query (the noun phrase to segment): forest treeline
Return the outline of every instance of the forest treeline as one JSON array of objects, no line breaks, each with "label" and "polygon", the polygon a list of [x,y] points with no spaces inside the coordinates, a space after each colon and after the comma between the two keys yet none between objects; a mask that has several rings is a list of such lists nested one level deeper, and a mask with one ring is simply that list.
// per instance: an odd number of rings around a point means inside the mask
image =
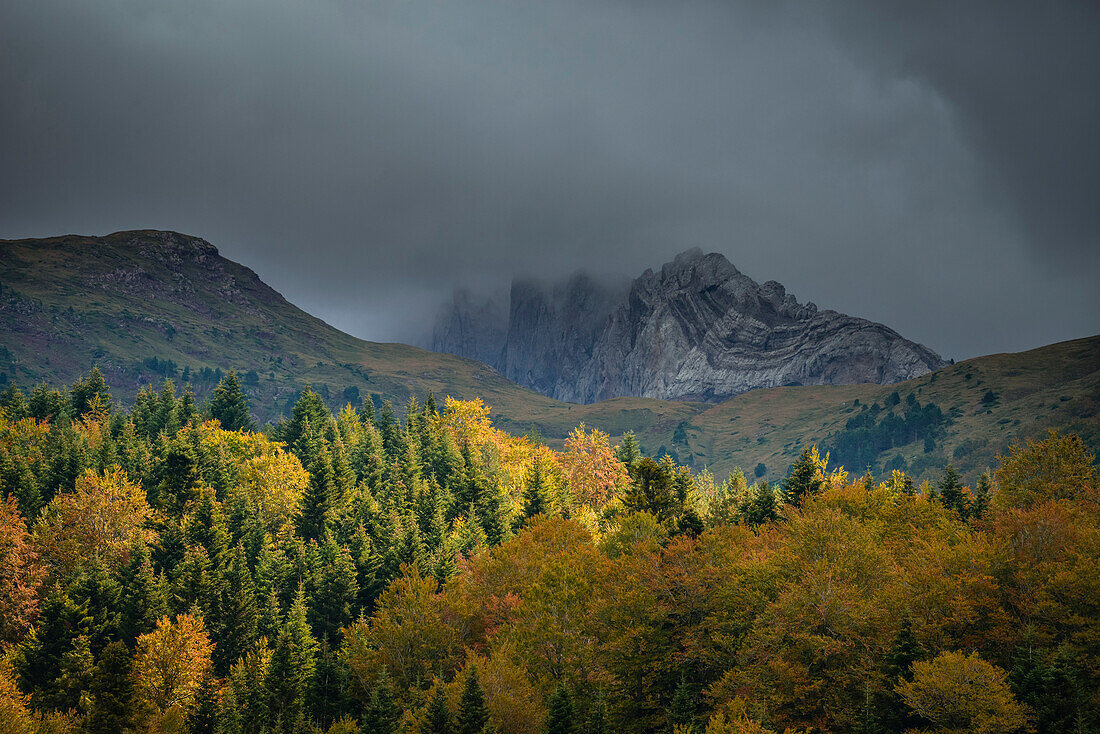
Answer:
[{"label": "forest treeline", "polygon": [[494,428],[481,401],[410,401],[399,416],[389,404],[331,412],[312,389],[303,390],[289,419],[257,431],[236,373],[228,373],[203,406],[170,383],[142,390],[128,411],[116,406],[101,374],[96,370],[67,390],[8,388],[0,398],[0,725],[13,732],[357,732],[447,734],[686,732],[1093,732],[1100,726],[1100,498],[1095,463],[1077,436],[1056,434],[1016,448],[970,489],[948,465],[939,483],[917,486],[900,470],[881,478],[851,475],[808,446],[779,485],[690,471],[667,457],[643,457],[631,434],[615,447],[606,433],[579,426],[559,451]]}]

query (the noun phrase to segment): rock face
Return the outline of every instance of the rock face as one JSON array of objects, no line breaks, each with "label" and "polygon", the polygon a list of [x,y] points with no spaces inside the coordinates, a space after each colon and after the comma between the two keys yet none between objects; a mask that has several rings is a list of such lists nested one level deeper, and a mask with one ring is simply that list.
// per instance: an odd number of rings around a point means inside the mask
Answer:
[{"label": "rock face", "polygon": [[900,382],[937,369],[946,363],[931,350],[905,339],[881,324],[800,303],[774,280],[760,285],[740,272],[721,255],[693,249],[682,254],[656,272],[648,270],[630,284],[600,282],[581,274],[549,289],[525,280],[513,284],[506,324],[499,307],[495,310],[468,297],[457,298],[436,329],[432,347],[484,361],[512,380],[560,400],[585,403],[623,396],[719,402],[750,389],[791,385],[877,383]]}]

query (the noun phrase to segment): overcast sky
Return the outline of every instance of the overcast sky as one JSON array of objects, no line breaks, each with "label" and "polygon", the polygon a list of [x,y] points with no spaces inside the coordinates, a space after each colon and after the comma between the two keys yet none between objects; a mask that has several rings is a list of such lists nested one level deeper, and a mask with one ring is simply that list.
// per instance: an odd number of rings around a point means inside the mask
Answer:
[{"label": "overcast sky", "polygon": [[750,277],[779,280],[801,300],[878,320],[952,358],[1019,350],[1100,331],[1100,4],[1089,2],[844,2],[823,10],[807,3],[626,0],[493,1],[489,0],[4,0],[0,5],[0,238],[171,228],[204,237],[309,311],[365,339],[409,341],[419,337],[445,295],[457,284],[493,285],[518,274],[563,275],[579,268],[635,275],[692,246],[722,253]]}]

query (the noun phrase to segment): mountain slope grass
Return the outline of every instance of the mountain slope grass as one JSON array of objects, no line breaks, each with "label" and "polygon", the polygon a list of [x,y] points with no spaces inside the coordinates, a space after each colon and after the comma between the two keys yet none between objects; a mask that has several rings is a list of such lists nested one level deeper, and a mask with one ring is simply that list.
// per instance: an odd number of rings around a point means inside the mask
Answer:
[{"label": "mountain slope grass", "polygon": [[[708,467],[720,476],[738,466],[749,472],[762,463],[766,479],[779,480],[804,444],[835,445],[842,440],[849,420],[878,404],[880,417],[904,412],[910,392],[921,405],[935,404],[946,418],[928,444],[922,439],[894,446],[875,457],[872,468],[879,473],[899,457],[914,476],[932,477],[950,460],[970,479],[1013,442],[1056,428],[1077,431],[1094,450],[1100,446],[1100,336],[1015,354],[993,355],[963,362],[897,385],[791,387],[751,391],[719,405],[621,398],[585,406],[560,402],[514,384],[480,362],[400,344],[374,344],[343,333],[294,306],[245,267],[224,258],[206,241],[174,232],[148,231],[119,232],[105,237],[67,236],[36,240],[0,241],[0,383],[13,380],[26,388],[38,382],[69,383],[98,363],[118,396],[126,403],[142,385],[171,378],[193,383],[201,400],[226,369],[241,371],[254,414],[262,423],[287,413],[304,384],[311,384],[333,408],[367,399],[392,401],[397,408],[432,391],[439,397],[481,398],[491,407],[494,424],[517,435],[534,431],[555,446],[580,422],[618,436],[634,430],[647,453],[669,452],[698,469]],[[886,406],[897,390],[899,405]]]}]

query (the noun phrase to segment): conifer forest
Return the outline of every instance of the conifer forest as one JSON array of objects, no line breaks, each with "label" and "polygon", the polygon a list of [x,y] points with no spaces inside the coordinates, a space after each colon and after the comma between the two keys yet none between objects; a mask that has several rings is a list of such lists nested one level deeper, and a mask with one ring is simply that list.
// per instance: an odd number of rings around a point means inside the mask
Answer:
[{"label": "conifer forest", "polygon": [[317,393],[304,388],[288,419],[258,427],[235,371],[228,373],[203,405],[168,381],[142,390],[127,410],[118,405],[97,368],[67,389],[8,387],[0,400],[0,728],[10,732],[80,732],[516,734],[850,732],[1096,732],[1100,726],[1100,490],[1095,462],[1077,435],[1056,432],[1016,446],[969,487],[949,464],[938,481],[916,484],[899,469],[886,476],[850,475],[823,450],[808,445],[780,483],[680,467],[668,456],[643,456],[632,433],[619,440],[580,424],[558,449],[493,428],[485,404],[427,395],[400,406],[370,402],[333,413]]}]

